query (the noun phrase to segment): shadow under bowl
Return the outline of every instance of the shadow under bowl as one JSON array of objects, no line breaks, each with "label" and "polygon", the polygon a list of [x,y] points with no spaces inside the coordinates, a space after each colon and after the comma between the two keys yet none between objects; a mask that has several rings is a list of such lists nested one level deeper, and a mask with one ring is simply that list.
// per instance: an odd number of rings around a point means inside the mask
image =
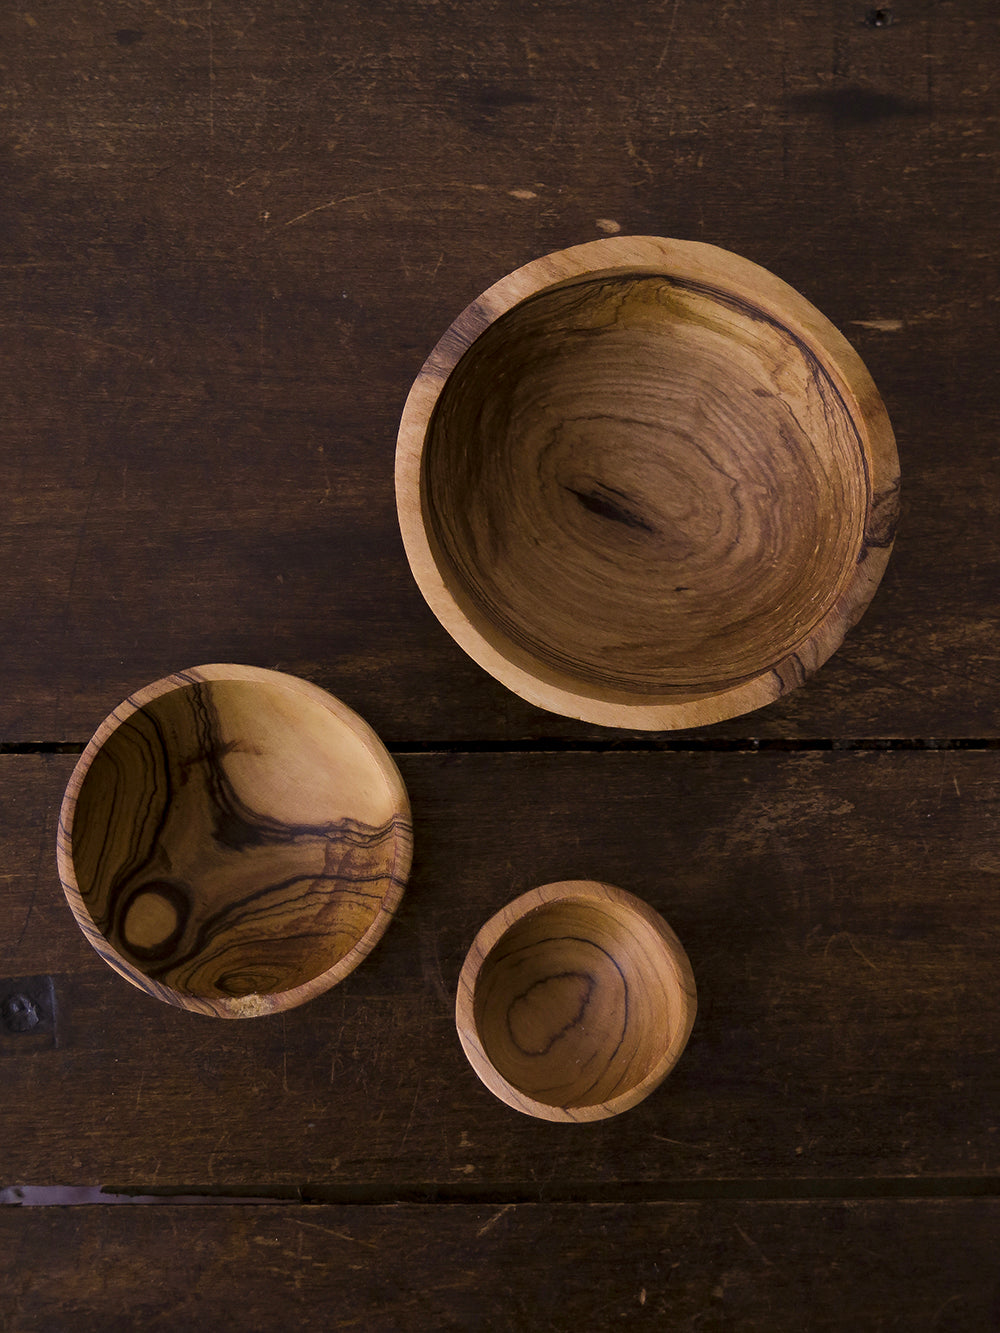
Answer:
[{"label": "shadow under bowl", "polygon": [[197,1012],[231,1018],[258,1016],[295,1006],[328,989],[353,969],[380,939],[401,897],[410,867],[412,841],[408,798],[399,773],[376,735],[360,717],[317,686],[282,673],[237,665],[209,665],[178,673],[138,691],[108,717],[92,738],[70,779],[61,808],[57,855],[63,889],[81,930],[108,964],[133,984],[161,1000]]},{"label": "shadow under bowl", "polygon": [[534,704],[597,724],[661,731],[714,722],[766,704],[800,683],[834,651],[872,597],[889,558],[898,512],[898,461],[889,418],[867,371],[847,340],[802,295],[752,262],[709,245],[646,237],[616,237],[556,252],[506,276],[462,313],[432,353],[411,390],[400,425],[396,466],[397,508],[410,567],[430,607],[459,644],[495,677]]}]

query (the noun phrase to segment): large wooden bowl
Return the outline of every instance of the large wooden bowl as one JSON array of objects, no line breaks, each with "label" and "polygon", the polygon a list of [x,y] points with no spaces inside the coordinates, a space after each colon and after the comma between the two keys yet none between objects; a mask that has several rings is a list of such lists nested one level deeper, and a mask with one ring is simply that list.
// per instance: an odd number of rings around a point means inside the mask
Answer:
[{"label": "large wooden bowl", "polygon": [[236,665],[210,665],[172,675],[135,693],[104,721],[80,758],[62,801],[57,848],[59,872],[69,905],[87,939],[114,970],[149,994],[193,1011],[230,1018],[259,1016],[299,1004],[337,983],[365,957],[382,935],[403,893],[410,865],[412,840],[408,799],[399,772],[371,728],[338,700],[303,680],[272,671]]},{"label": "large wooden bowl", "polygon": [[593,881],[566,881],[540,886],[510,903],[480,929],[461,972],[456,1003],[456,1023],[462,1047],[479,1078],[501,1100],[526,1114],[553,1121],[589,1121],[611,1117],[638,1103],[662,1082],[683,1052],[696,1014],[695,982],[686,954],[669,925],[648,904],[618,888]]},{"label": "large wooden bowl", "polygon": [[898,462],[891,425],[871,379],[853,348],[807,300],[778,278],[743,258],[704,244],[645,237],[614,237],[551,254],[503,278],[461,314],[433,351],[410,391],[399,431],[396,468],[398,514],[408,559],[420,589],[445,628],[476,661],[525,699],[559,713],[610,726],[656,730],[708,724],[757,708],[798,685],[833,652],[871,599],[889,558],[898,512]]}]

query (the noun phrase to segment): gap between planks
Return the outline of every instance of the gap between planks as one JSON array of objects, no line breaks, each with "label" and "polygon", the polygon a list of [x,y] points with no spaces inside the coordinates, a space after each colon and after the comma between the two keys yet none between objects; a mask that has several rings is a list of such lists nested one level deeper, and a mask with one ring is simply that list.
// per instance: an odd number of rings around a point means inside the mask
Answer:
[{"label": "gap between planks", "polygon": [[395,1190],[356,1186],[309,1185],[261,1194],[251,1189],[230,1191],[194,1186],[160,1189],[109,1187],[14,1186],[0,1189],[0,1206],[55,1207],[126,1204],[154,1206],[162,1204],[222,1206],[385,1206],[417,1204],[505,1207],[539,1205],[551,1206],[588,1204],[615,1206],[638,1204],[739,1201],[807,1202],[812,1201],[970,1199],[1000,1197],[1000,1177],[939,1177],[831,1178],[776,1178],[679,1181],[562,1184],[557,1191],[523,1184],[500,1186],[494,1188],[426,1185]]},{"label": "gap between planks", "polygon": [[[515,740],[500,742],[467,740],[418,742],[414,741],[385,742],[386,749],[395,756],[418,756],[473,754],[533,754],[576,753],[580,754],[689,753],[751,754],[756,753],[990,751],[1000,749],[1000,737],[884,738],[743,738],[739,739],[691,737],[677,738],[671,736],[642,739],[627,736],[621,738],[576,740],[564,738]],[[0,742],[0,755],[83,754],[85,742]]]}]

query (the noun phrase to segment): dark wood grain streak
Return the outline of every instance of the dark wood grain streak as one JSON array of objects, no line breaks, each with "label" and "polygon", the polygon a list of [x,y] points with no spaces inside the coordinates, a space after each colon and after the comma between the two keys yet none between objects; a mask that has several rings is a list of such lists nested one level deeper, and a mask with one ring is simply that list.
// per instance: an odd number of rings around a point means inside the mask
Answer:
[{"label": "dark wood grain streak", "polygon": [[168,1002],[228,1016],[245,1016],[302,1001],[345,974],[379,939],[407,883],[413,836],[405,792],[391,760],[364,722],[330,696],[286,675],[226,665],[189,670],[158,682],[120,706],[99,728],[68,783],[60,819],[57,855],[63,886],[79,926],[105,961],[139,987]]},{"label": "dark wood grain streak", "polygon": [[[413,876],[397,917],[377,949],[337,987],[300,1008],[249,1023],[208,1023],[134,992],[104,967],[77,930],[54,872],[51,851],[59,799],[73,762],[70,756],[1,757],[0,839],[9,881],[0,901],[0,976],[54,973],[60,1028],[56,1049],[28,1051],[3,1043],[0,1101],[8,1178],[24,1183],[227,1188],[245,1194],[267,1188],[524,1190],[524,1198],[631,1182],[787,1180],[966,1177],[987,1180],[999,1171],[996,946],[1000,931],[996,826],[1000,789],[995,752],[855,754],[562,754],[400,756],[418,835]],[[540,881],[585,874],[627,887],[663,913],[682,940],[697,981],[700,1012],[683,1056],[663,1086],[621,1117],[587,1126],[544,1124],[512,1112],[478,1083],[453,1029],[455,993],[462,962],[480,926],[517,893]]]},{"label": "dark wood grain streak", "polygon": [[5,1314],[18,1333],[116,1333],[136,1326],[166,1331],[188,1320],[221,1333],[251,1327],[264,1333],[289,1327],[415,1331],[428,1327],[510,1333],[539,1328],[600,1333],[610,1328],[796,1333],[804,1324],[814,1333],[912,1333],[992,1333],[1000,1306],[995,1259],[1000,1237],[1000,1200],[897,1201],[768,1202],[417,1207],[177,1206],[5,1209],[0,1214],[0,1258]]}]

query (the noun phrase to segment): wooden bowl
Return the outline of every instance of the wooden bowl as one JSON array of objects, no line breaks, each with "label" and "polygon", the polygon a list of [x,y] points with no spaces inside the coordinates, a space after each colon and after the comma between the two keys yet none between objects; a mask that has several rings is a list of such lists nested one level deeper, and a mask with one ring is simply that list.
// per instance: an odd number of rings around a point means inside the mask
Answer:
[{"label": "wooden bowl", "polygon": [[397,442],[396,482],[399,519],[410,567],[429,605],[457,642],[497,679],[536,705],[597,724],[652,731],[707,724],[757,708],[798,685],[831,654],[870,601],[889,558],[898,512],[898,459],[887,413],[859,356],[822,314],[787,284],[749,261],[709,245],[647,237],[615,237],[550,254],[503,278],[462,313],[432,352],[408,395]]},{"label": "wooden bowl", "polygon": [[256,1016],[290,1008],[328,989],[355,968],[380,939],[401,897],[410,867],[412,841],[408,798],[396,767],[371,728],[348,708],[318,687],[282,673],[238,665],[209,665],[172,675],[135,693],[103,721],[70,778],[61,809],[57,851],[59,872],[69,905],[88,940],[111,967],[142,990],[175,1006],[228,1018]]},{"label": "wooden bowl", "polygon": [[537,887],[509,904],[480,930],[462,968],[457,994],[456,1025],[465,1053],[481,1081],[505,1103],[527,1114],[553,1121],[589,1121],[611,1117],[638,1103],[663,1081],[684,1050],[696,1013],[695,983],[687,956],[668,924],[644,902],[619,888],[592,881],[566,881]]}]

